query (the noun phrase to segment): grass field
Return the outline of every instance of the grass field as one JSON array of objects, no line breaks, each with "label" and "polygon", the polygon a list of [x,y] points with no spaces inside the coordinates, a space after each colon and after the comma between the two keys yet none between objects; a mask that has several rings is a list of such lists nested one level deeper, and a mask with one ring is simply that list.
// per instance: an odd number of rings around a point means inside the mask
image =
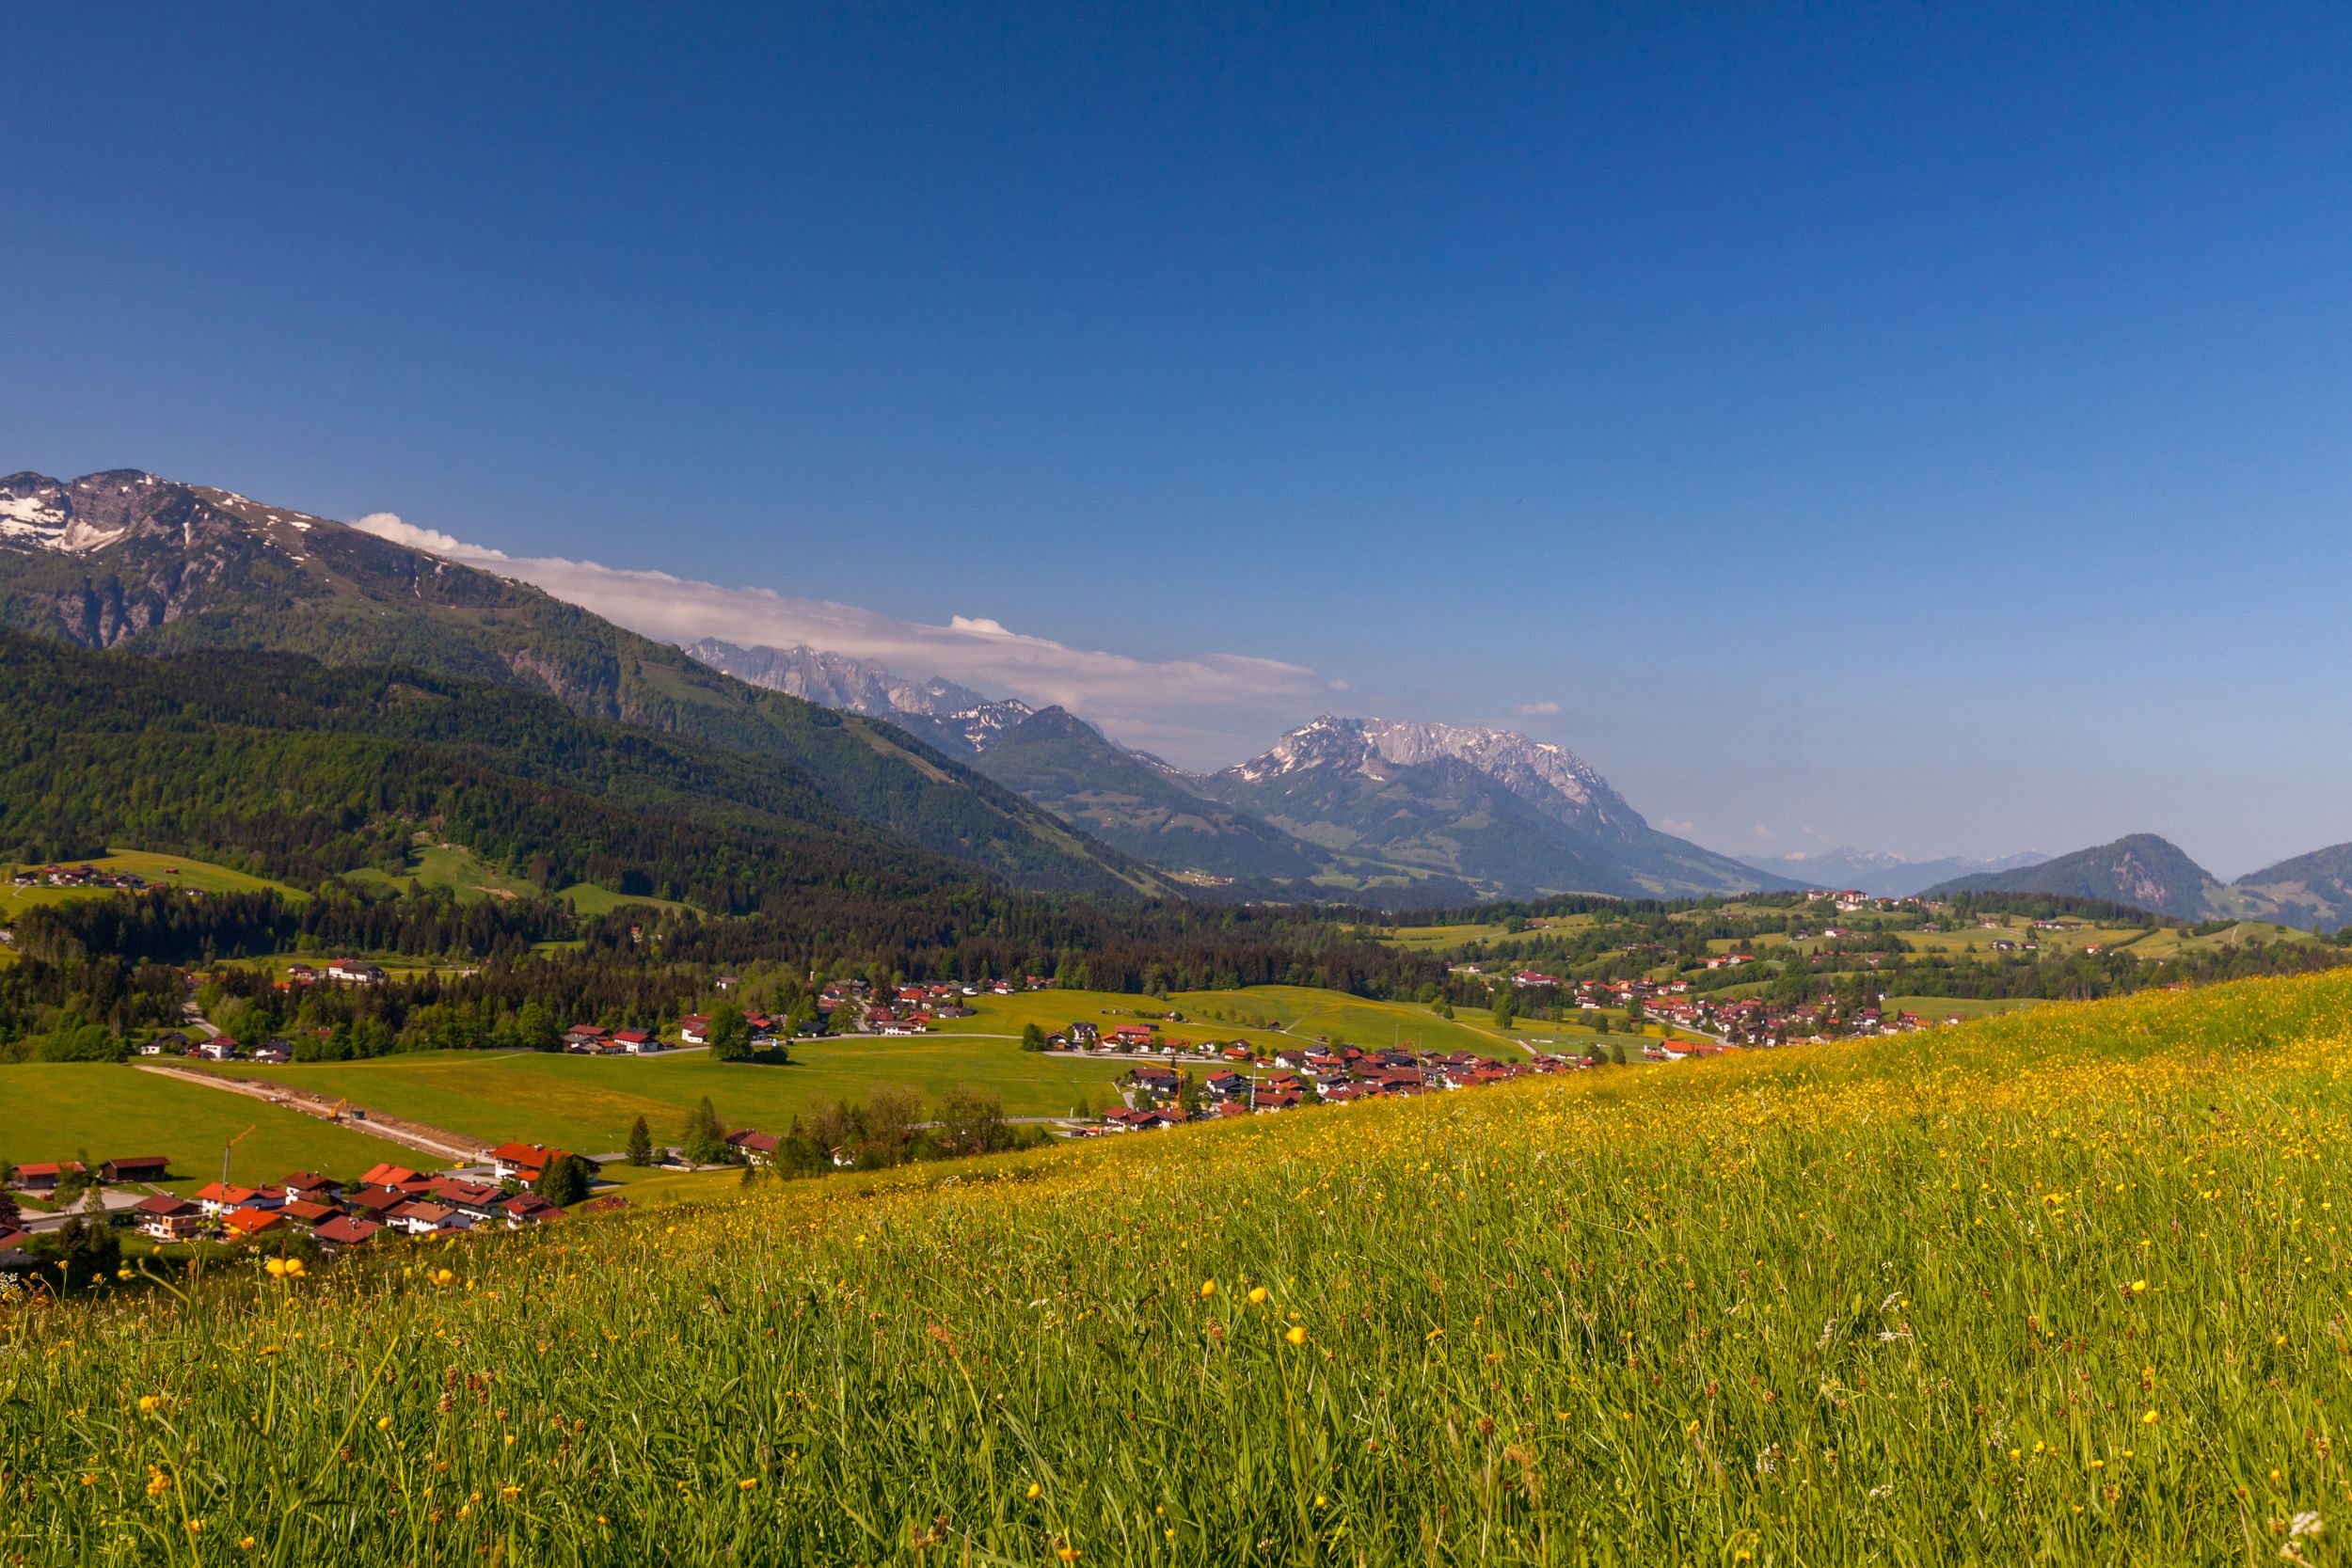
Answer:
[{"label": "grass field", "polygon": [[1162,1000],[1132,994],[1055,990],[970,999],[977,1016],[943,1022],[939,1037],[987,1035],[1014,1037],[1031,1022],[1051,1034],[1075,1022],[1093,1022],[1106,1032],[1115,1025],[1155,1020],[1169,1010],[1183,1012],[1185,1022],[1162,1023],[1165,1037],[1196,1041],[1243,1039],[1267,1052],[1331,1034],[1355,1046],[1386,1048],[1395,1043],[1429,1050],[1466,1051],[1506,1059],[1519,1058],[1530,1030],[1498,1031],[1486,1017],[1466,1011],[1451,1022],[1417,1004],[1375,1001],[1311,988],[1263,986],[1236,990],[1183,992]]},{"label": "grass field", "polygon": [[381,1160],[415,1165],[420,1157],[410,1150],[264,1101],[112,1064],[0,1064],[0,1156],[18,1163],[160,1154],[170,1157],[175,1179],[165,1186],[183,1193],[219,1177],[224,1143],[249,1126],[255,1130],[231,1151],[231,1175],[242,1182],[276,1181],[291,1172],[308,1168],[348,1179]]},{"label": "grass field", "polygon": [[[273,889],[291,900],[301,901],[309,895],[296,889],[224,866],[185,857],[116,848],[103,856],[70,862],[74,865],[92,865],[107,871],[135,873],[155,886],[203,892],[245,892]],[[29,907],[113,895],[115,890],[40,887],[17,889],[8,882],[23,864],[9,862],[0,873],[0,924]]]},{"label": "grass field", "polygon": [[2339,974],[2040,1009],[1928,1036],[1737,1056],[1127,1138],[964,1165],[828,1180],[342,1265],[323,1276],[274,1281],[253,1267],[195,1285],[188,1308],[150,1292],[6,1318],[0,1412],[15,1464],[0,1549],[29,1561],[717,1563],[2319,1563],[2343,1560],[2312,1517],[2352,1513],[2352,1485],[2331,1452],[2352,1418],[2344,1334],[2352,1107],[2352,976]]},{"label": "grass field", "polygon": [[[462,902],[527,896],[538,891],[528,881],[493,868],[465,846],[435,840],[430,833],[419,832],[409,852],[407,864],[399,875],[371,869],[346,873],[346,879],[391,888],[404,888],[412,880],[426,888],[446,887],[455,892]],[[556,891],[556,896],[568,900],[583,915],[602,914],[625,906],[641,906],[668,911],[690,911],[691,905],[647,896],[627,896],[595,884],[581,882]]]},{"label": "grass field", "polygon": [[2011,1013],[2047,1005],[2036,999],[1974,999],[1915,995],[1887,997],[1881,1005],[1889,1017],[1899,1011],[1911,1011],[1934,1023],[1955,1015],[1965,1021]]},{"label": "grass field", "polygon": [[707,1095],[728,1125],[782,1132],[793,1117],[837,1099],[861,1100],[881,1083],[906,1084],[930,1096],[965,1083],[1001,1095],[1009,1116],[1065,1115],[1082,1096],[1099,1109],[1117,1102],[1111,1083],[1124,1064],[1068,1060],[1020,1052],[1011,1042],[976,1039],[875,1038],[795,1043],[792,1066],[720,1064],[701,1051],[643,1058],[530,1053],[430,1053],[358,1062],[270,1068],[239,1065],[214,1069],[259,1081],[281,1082],[494,1143],[519,1138],[598,1155],[621,1149],[633,1118],[643,1114],[658,1139],[677,1137],[686,1113]]}]

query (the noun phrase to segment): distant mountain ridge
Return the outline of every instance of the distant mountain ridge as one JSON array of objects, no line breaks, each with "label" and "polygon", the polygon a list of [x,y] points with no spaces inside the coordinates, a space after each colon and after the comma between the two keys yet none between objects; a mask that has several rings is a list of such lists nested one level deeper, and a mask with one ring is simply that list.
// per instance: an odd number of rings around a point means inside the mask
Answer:
[{"label": "distant mountain ridge", "polygon": [[1801,882],[1811,888],[1851,889],[1881,897],[1909,897],[1935,885],[1962,877],[2015,870],[2042,863],[2048,857],[2030,851],[1986,859],[1952,857],[1915,862],[1889,852],[1841,847],[1832,849],[1768,857],[1749,855],[1737,857],[1744,863]]},{"label": "distant mountain ridge", "polygon": [[1425,905],[1568,891],[1659,897],[1793,887],[1797,882],[1657,832],[1592,767],[1566,748],[1498,728],[1325,715],[1282,736],[1264,752],[1215,775],[1197,775],[1109,740],[1079,716],[982,696],[950,681],[903,679],[880,663],[807,648],[745,648],[708,638],[688,646],[688,655],[751,682],[891,721],[934,742],[1104,841],[1162,869]]},{"label": "distant mountain ridge", "polygon": [[707,637],[685,647],[686,656],[739,679],[831,708],[890,721],[960,758],[975,756],[999,736],[1026,721],[1035,710],[1015,700],[992,700],[972,689],[937,677],[917,681],[898,677],[879,662],[799,645],[785,650],[765,646],[743,647]]},{"label": "distant mountain ridge", "polygon": [[2225,885],[2165,838],[2150,833],[2138,833],[2021,869],[1955,878],[1926,891],[1932,897],[1968,891],[2039,894],[2097,898],[2190,921],[2227,919],[2264,921],[2328,933],[2352,922],[2352,844],[2337,845],[2263,868]]}]

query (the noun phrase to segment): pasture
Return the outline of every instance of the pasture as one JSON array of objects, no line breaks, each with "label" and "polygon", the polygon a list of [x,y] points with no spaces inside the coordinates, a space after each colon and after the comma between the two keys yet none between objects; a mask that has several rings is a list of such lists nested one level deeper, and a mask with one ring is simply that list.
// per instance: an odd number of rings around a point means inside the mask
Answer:
[{"label": "pasture", "polygon": [[245,1184],[277,1180],[292,1171],[310,1168],[346,1179],[383,1160],[415,1166],[422,1157],[398,1145],[246,1096],[231,1094],[123,1064],[0,1064],[0,1156],[16,1164],[159,1154],[170,1157],[174,1180],[162,1185],[184,1193],[219,1177],[225,1143],[249,1126],[254,1130],[230,1150],[230,1176]]},{"label": "pasture", "polygon": [[905,1084],[930,1097],[964,1084],[1002,1096],[1008,1116],[1060,1116],[1083,1102],[1100,1110],[1119,1103],[1113,1081],[1126,1064],[1072,1060],[1022,1052],[1009,1041],[909,1037],[795,1042],[790,1066],[714,1062],[705,1051],[675,1052],[651,1057],[588,1057],[550,1053],[421,1053],[358,1062],[264,1067],[233,1063],[212,1070],[258,1081],[280,1082],[496,1144],[510,1140],[545,1143],[597,1156],[621,1150],[633,1119],[644,1115],[657,1140],[675,1139],[688,1111],[707,1096],[729,1127],[782,1132],[793,1118],[836,1100],[859,1101],[882,1084]]}]

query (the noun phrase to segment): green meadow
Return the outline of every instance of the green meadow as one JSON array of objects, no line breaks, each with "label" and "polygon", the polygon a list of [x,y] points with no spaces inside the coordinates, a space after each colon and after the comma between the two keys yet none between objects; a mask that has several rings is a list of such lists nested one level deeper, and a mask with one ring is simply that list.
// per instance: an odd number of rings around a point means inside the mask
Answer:
[{"label": "green meadow", "polygon": [[837,1100],[860,1101],[883,1083],[908,1085],[930,1097],[962,1084],[998,1094],[1009,1116],[1061,1116],[1082,1102],[1100,1110],[1119,1103],[1113,1081],[1124,1064],[1071,1060],[1025,1053],[1005,1040],[904,1037],[796,1042],[789,1066],[714,1062],[705,1051],[676,1052],[651,1057],[588,1057],[548,1053],[425,1053],[359,1062],[267,1067],[235,1064],[212,1070],[260,1081],[280,1082],[492,1143],[521,1139],[602,1155],[623,1148],[632,1120],[644,1115],[658,1140],[676,1137],[687,1112],[707,1096],[729,1126],[782,1132],[793,1117]]},{"label": "green meadow", "polygon": [[346,1179],[381,1161],[416,1165],[421,1157],[404,1147],[252,1098],[122,1064],[0,1064],[0,1156],[17,1164],[160,1154],[171,1159],[174,1180],[163,1185],[182,1193],[219,1177],[227,1141],[251,1127],[230,1153],[231,1177],[244,1183],[275,1180],[296,1169],[313,1169]]},{"label": "green meadow", "polygon": [[279,1278],[250,1260],[36,1308],[0,1305],[0,1424],[10,1467],[0,1560],[33,1563],[512,1564],[2334,1564],[2352,1486],[2332,1450],[2352,1421],[2344,1338],[2352,1137],[2352,974],[2039,1008],[1934,1034],[1641,1067],[765,1188],[647,1177],[630,1212],[532,1231],[403,1247]]},{"label": "green meadow", "polygon": [[[93,866],[104,871],[137,874],[153,886],[200,892],[247,892],[272,890],[296,902],[309,896],[295,888],[225,866],[186,857],[114,847],[102,856],[58,863]],[[0,924],[30,907],[114,895],[116,890],[48,887],[16,888],[7,879],[24,867],[21,863],[10,863],[0,879]]]}]

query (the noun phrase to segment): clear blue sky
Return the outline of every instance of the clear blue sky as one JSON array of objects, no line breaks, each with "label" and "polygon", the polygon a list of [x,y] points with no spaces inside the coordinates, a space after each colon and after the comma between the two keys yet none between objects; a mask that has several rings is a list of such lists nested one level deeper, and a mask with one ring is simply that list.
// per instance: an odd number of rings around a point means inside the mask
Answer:
[{"label": "clear blue sky", "polygon": [[[932,624],[959,614],[1145,659],[1216,651],[1284,659],[1351,685],[1331,705],[1404,717],[1503,720],[1578,747],[1652,816],[1736,852],[1841,840],[1917,854],[2066,848],[2145,827],[2228,872],[2352,835],[2344,591],[2352,542],[2352,9],[2239,6],[1530,8],[843,8],[755,19],[734,8],[10,7],[0,245],[0,469],[141,467],[337,516],[384,510],[471,542],[843,600]],[[1235,721],[1226,762],[1272,736]]]}]

